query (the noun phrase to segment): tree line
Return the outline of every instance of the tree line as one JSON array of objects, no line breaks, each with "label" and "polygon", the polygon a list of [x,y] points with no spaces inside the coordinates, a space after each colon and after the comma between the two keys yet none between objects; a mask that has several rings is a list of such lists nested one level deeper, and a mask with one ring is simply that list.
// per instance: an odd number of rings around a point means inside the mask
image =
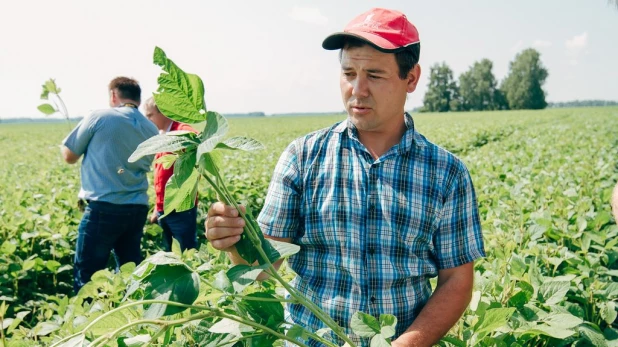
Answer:
[{"label": "tree line", "polygon": [[424,105],[419,111],[424,112],[474,111],[517,109],[543,109],[548,105],[545,99],[545,93],[542,88],[549,74],[540,59],[540,53],[532,47],[517,54],[509,67],[509,73],[499,85],[492,71],[493,67],[492,61],[488,59],[483,59],[474,63],[469,70],[460,75],[457,82],[453,76],[453,72],[445,62],[435,64],[431,67],[428,88],[423,100]]}]

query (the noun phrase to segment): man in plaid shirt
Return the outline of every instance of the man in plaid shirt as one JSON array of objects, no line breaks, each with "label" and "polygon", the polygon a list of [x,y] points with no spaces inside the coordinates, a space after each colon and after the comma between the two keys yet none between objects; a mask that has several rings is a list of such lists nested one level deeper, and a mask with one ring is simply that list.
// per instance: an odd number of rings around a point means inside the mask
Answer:
[{"label": "man in plaid shirt", "polygon": [[[470,301],[473,285],[473,261],[485,255],[475,193],[470,176],[464,164],[452,154],[430,142],[415,129],[412,117],[403,110],[407,95],[415,90],[421,72],[419,64],[420,43],[417,30],[401,12],[375,8],[357,17],[342,31],[326,38],[322,46],[329,50],[340,49],[341,75],[340,84],[342,97],[348,114],[347,120],[297,139],[288,146],[277,164],[258,223],[268,238],[299,244],[301,251],[289,259],[290,266],[298,275],[292,284],[328,313],[343,327],[348,327],[353,313],[361,311],[377,316],[382,313],[393,313],[398,319],[397,330],[393,346],[429,346],[438,341],[459,319]],[[233,246],[238,241],[244,224],[232,208],[216,202],[210,210],[205,234],[215,248],[229,251],[233,262],[242,262]],[[301,305],[291,304],[287,308],[293,321],[314,331],[324,326],[315,316]],[[429,279],[438,276],[437,289],[432,293]]]}]

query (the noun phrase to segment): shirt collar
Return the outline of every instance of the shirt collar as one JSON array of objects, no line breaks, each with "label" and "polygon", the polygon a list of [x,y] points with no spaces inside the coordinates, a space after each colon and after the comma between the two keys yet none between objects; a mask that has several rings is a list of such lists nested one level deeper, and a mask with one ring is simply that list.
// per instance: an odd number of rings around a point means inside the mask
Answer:
[{"label": "shirt collar", "polygon": [[[404,112],[405,125],[407,129],[404,134],[400,143],[396,145],[398,153],[403,153],[409,151],[414,144],[418,147],[425,147],[427,144],[422,135],[415,130],[414,122],[412,116],[408,112]],[[349,137],[358,141],[358,132],[355,126],[348,117],[347,119],[341,122],[334,127],[333,132],[338,133],[343,133],[346,129],[348,137]]]}]

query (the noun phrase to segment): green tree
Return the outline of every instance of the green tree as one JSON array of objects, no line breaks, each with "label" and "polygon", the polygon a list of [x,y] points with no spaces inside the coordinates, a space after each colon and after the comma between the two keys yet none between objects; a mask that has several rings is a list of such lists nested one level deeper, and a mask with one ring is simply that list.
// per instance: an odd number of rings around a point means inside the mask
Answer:
[{"label": "green tree", "polygon": [[428,85],[428,89],[423,100],[424,106],[422,111],[427,112],[439,112],[456,111],[460,109],[459,89],[453,77],[453,72],[444,61],[441,65],[437,63],[432,66],[430,72],[430,80]]},{"label": "green tree", "polygon": [[510,63],[509,73],[503,82],[501,88],[505,94],[510,109],[542,109],[546,107],[545,93],[542,88],[548,76],[548,71],[543,65],[540,59],[540,53],[533,48],[529,48],[516,55],[515,60]]},{"label": "green tree", "polygon": [[497,86],[497,82],[492,72],[493,64],[489,59],[484,59],[479,62],[474,63],[469,70],[460,75],[459,82],[459,90],[461,98],[461,108],[464,110],[472,110],[476,111],[505,109],[507,106],[503,96]]}]

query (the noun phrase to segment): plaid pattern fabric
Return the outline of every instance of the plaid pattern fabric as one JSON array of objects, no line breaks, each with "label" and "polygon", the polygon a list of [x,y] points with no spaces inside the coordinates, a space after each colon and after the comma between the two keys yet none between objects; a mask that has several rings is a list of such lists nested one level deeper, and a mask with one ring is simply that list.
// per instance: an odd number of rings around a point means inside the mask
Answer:
[{"label": "plaid pattern fabric", "polygon": [[[300,252],[289,259],[290,266],[298,275],[292,284],[320,306],[344,328],[348,328],[352,314],[359,310],[377,317],[384,312],[398,317],[397,337],[409,327],[431,295],[430,278],[437,276],[439,270],[463,265],[485,255],[475,193],[468,171],[462,162],[449,152],[431,143],[415,130],[412,117],[405,113],[407,130],[400,143],[375,161],[359,141],[355,127],[348,120],[298,139],[289,145],[278,161],[258,223],[265,233],[275,237],[290,238],[301,247]],[[287,307],[294,322],[315,331],[323,327],[322,323],[303,306],[292,304]]]}]

